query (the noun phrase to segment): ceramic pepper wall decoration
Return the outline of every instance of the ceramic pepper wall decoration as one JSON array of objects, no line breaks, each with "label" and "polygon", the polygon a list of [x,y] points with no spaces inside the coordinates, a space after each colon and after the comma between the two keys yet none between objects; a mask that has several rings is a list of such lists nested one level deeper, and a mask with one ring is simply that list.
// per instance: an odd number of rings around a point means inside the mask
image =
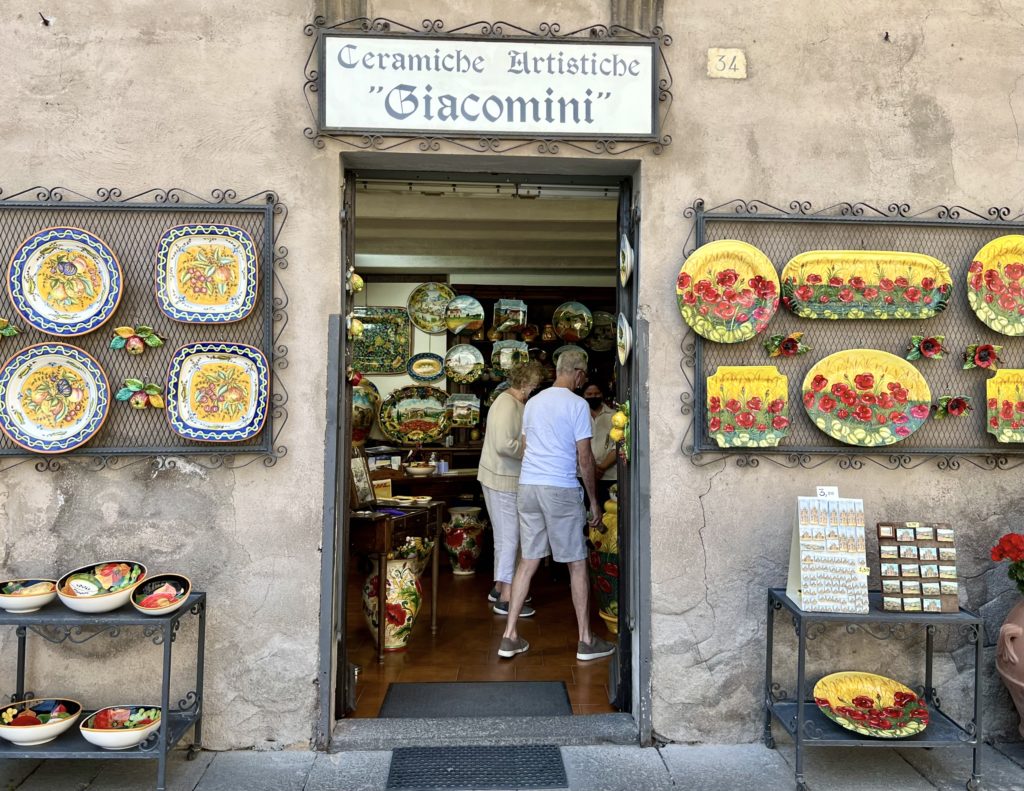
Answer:
[{"label": "ceramic pepper wall decoration", "polygon": [[800,341],[803,336],[803,332],[794,332],[784,336],[780,334],[771,336],[764,342],[764,346],[770,357],[784,356],[788,357],[803,354],[813,349]]},{"label": "ceramic pepper wall decoration", "polygon": [[147,347],[158,348],[164,345],[164,340],[154,332],[153,328],[145,325],[140,325],[136,327],[127,326],[117,327],[113,338],[110,343],[110,349],[123,349],[133,355],[142,354]]},{"label": "ceramic pepper wall decoration", "polygon": [[958,417],[967,413],[972,410],[969,397],[965,396],[954,396],[944,395],[939,400],[935,410],[935,419],[942,419],[948,416],[953,417]]},{"label": "ceramic pepper wall decoration", "polygon": [[114,395],[117,401],[127,401],[132,408],[143,409],[151,407],[161,410],[164,406],[164,401],[162,396],[163,388],[153,383],[145,383],[141,380],[135,379],[125,379],[123,387]]},{"label": "ceramic pepper wall decoration", "polygon": [[923,358],[930,359],[941,359],[945,349],[943,346],[944,336],[940,335],[936,336],[924,336],[916,335],[911,337],[911,341],[907,348],[906,360],[915,360]]},{"label": "ceramic pepper wall decoration", "polygon": [[1003,347],[1000,345],[984,344],[970,344],[964,354],[964,369],[980,368],[993,370],[997,370],[1000,362],[999,353]]},{"label": "ceramic pepper wall decoration", "polygon": [[0,337],[12,337],[20,333],[20,329],[15,326],[10,324],[8,320],[0,318]]}]

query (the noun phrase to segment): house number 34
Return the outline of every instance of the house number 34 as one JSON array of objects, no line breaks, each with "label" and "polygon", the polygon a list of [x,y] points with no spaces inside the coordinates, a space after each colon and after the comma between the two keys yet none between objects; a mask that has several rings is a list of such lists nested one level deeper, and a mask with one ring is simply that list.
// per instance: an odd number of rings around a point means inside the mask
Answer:
[{"label": "house number 34", "polygon": [[709,78],[746,79],[747,75],[747,69],[745,53],[742,49],[728,48],[712,48],[708,50],[707,63],[707,73]]}]

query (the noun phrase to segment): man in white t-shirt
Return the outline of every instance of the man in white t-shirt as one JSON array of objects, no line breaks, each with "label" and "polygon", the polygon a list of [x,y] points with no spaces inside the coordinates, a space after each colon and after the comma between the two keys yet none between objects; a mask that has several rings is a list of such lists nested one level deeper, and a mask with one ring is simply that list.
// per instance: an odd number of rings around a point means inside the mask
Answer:
[{"label": "man in white t-shirt", "polygon": [[[610,655],[615,649],[614,645],[592,634],[590,627],[589,588],[586,566],[587,550],[584,539],[584,525],[597,526],[602,520],[601,506],[596,496],[595,465],[591,445],[592,427],[588,403],[573,392],[587,380],[586,354],[579,350],[567,350],[558,357],[554,385],[527,401],[523,417],[524,454],[519,478],[518,501],[522,560],[513,578],[507,623],[498,652],[501,657],[510,658],[529,649],[527,641],[517,635],[516,624],[528,592],[530,582],[542,559],[550,553],[555,561],[566,563],[569,569],[571,593],[579,631],[577,660],[585,661]],[[577,464],[580,469],[591,507],[588,521],[583,502],[583,492],[577,481]]]}]

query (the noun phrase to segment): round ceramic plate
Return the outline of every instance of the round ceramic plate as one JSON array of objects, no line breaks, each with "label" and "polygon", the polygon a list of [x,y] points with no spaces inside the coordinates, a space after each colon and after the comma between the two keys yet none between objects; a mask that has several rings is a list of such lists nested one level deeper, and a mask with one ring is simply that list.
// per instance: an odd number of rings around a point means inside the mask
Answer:
[{"label": "round ceramic plate", "polygon": [[447,284],[436,282],[422,283],[414,289],[408,299],[407,308],[410,319],[415,326],[421,330],[430,334],[439,334],[447,331],[446,314],[446,308],[449,302],[455,298],[455,293]]},{"label": "round ceramic plate", "polygon": [[676,291],[679,310],[685,322],[704,338],[720,343],[735,343],[748,340],[764,330],[779,305],[779,279],[771,261],[756,247],[741,241],[721,240],[702,245],[688,257],[678,275]]},{"label": "round ceramic plate", "polygon": [[255,243],[249,233],[235,226],[216,224],[193,224],[173,227],[164,232],[158,244],[156,275],[156,299],[161,311],[174,320],[195,323],[227,323],[244,319],[256,305],[258,274]]},{"label": "round ceramic plate", "polygon": [[65,337],[78,336],[95,330],[110,318],[116,310],[123,291],[122,272],[116,256],[105,242],[90,232],[74,227],[54,227],[37,232],[21,243],[12,256],[7,275],[7,287],[15,308],[28,324],[45,333]]},{"label": "round ceramic plate", "polygon": [[0,428],[17,445],[33,452],[51,454],[69,451],[89,441],[101,428],[108,414],[110,399],[109,385],[105,372],[91,356],[76,347],[59,343],[44,343],[25,348],[11,357],[0,371]]},{"label": "round ceramic plate", "polygon": [[482,328],[485,317],[484,309],[479,301],[471,296],[463,295],[450,299],[445,308],[445,323],[448,330],[454,334],[471,333]]},{"label": "round ceramic plate", "polygon": [[554,310],[552,322],[556,334],[561,339],[569,343],[576,343],[589,335],[593,326],[593,317],[591,311],[582,303],[571,301],[560,305]]},{"label": "round ceramic plate", "polygon": [[608,351],[614,348],[616,340],[616,319],[613,314],[603,311],[593,311],[593,327],[585,342],[593,351],[600,352]]},{"label": "round ceramic plate", "polygon": [[825,716],[844,728],[868,736],[891,739],[910,737],[922,732],[928,726],[929,714],[924,702],[909,688],[900,682],[872,673],[848,671],[835,673],[824,677],[815,684],[813,695],[816,703]]},{"label": "round ceramic plate", "polygon": [[380,408],[379,424],[382,431],[390,440],[403,444],[421,444],[441,441],[449,432],[450,422],[446,406],[448,393],[440,389],[427,386],[411,386],[394,390],[384,400]]},{"label": "round ceramic plate", "polygon": [[632,343],[632,332],[628,321],[623,313],[619,313],[616,332],[616,345],[618,358],[620,365],[625,365],[630,355]]},{"label": "round ceramic plate", "polygon": [[166,413],[172,429],[185,438],[208,442],[227,442],[245,440],[262,431],[268,412],[270,386],[268,365],[263,353],[255,347],[233,343],[199,342],[182,346],[174,352],[168,368],[166,394]]},{"label": "round ceramic plate", "polygon": [[483,355],[476,347],[469,344],[458,344],[449,349],[444,359],[444,368],[446,376],[453,381],[459,383],[470,383],[476,381],[484,371],[485,363]]},{"label": "round ceramic plate", "polygon": [[427,352],[414,355],[410,358],[407,364],[407,373],[414,381],[427,383],[436,381],[444,377],[445,365],[444,359],[439,355]]},{"label": "round ceramic plate", "polygon": [[634,252],[632,247],[626,234],[622,234],[620,238],[619,263],[619,277],[621,285],[625,287],[629,280],[633,270],[634,262]]},{"label": "round ceramic plate", "polygon": [[1012,336],[1024,336],[1024,235],[1006,235],[993,240],[982,247],[975,256],[968,270],[967,294],[969,304],[981,321],[996,332]]}]

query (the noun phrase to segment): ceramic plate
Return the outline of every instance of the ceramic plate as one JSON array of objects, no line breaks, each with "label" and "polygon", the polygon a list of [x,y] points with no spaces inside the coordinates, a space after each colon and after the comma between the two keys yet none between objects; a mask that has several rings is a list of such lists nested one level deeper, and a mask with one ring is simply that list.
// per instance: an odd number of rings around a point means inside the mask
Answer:
[{"label": "ceramic plate", "polygon": [[491,365],[506,374],[512,367],[529,361],[529,347],[525,342],[513,340],[502,340],[494,343],[491,356]]},{"label": "ceramic plate", "polygon": [[213,442],[241,441],[257,435],[263,428],[268,413],[270,389],[269,370],[265,356],[255,347],[233,343],[199,342],[182,346],[174,352],[168,369],[166,395],[166,413],[172,429],[181,436],[198,441]]},{"label": "ceramic plate", "polygon": [[708,433],[722,447],[775,447],[789,432],[788,378],[780,373],[775,366],[721,366],[706,380]]},{"label": "ceramic plate", "polygon": [[496,332],[515,332],[520,331],[527,325],[527,306],[525,301],[516,299],[500,299],[495,302],[492,315],[493,319],[492,330]]},{"label": "ceramic plate", "polygon": [[404,307],[354,307],[353,314],[363,325],[363,332],[352,340],[354,369],[365,374],[402,374],[407,372],[407,365],[412,349],[412,334],[409,315]]},{"label": "ceramic plate", "polygon": [[624,314],[620,313],[618,317],[616,333],[616,343],[618,359],[620,365],[625,365],[630,355],[632,343],[632,333],[630,325]]},{"label": "ceramic plate", "polygon": [[678,276],[676,291],[679,310],[685,322],[704,338],[720,343],[735,343],[748,340],[764,330],[777,309],[779,300],[779,280],[771,261],[757,248],[742,241],[722,240],[702,245],[687,258]]},{"label": "ceramic plate", "polygon": [[476,381],[484,371],[485,363],[483,355],[476,347],[469,344],[458,344],[449,349],[444,359],[444,367],[446,377],[457,383],[470,383]]},{"label": "ceramic plate", "polygon": [[995,436],[996,440],[1003,443],[1024,443],[1024,369],[1000,369],[986,383],[987,409],[987,431]]},{"label": "ceramic plate", "polygon": [[37,453],[55,454],[72,450],[89,441],[101,428],[108,414],[110,399],[108,379],[104,371],[92,357],[76,347],[59,343],[44,343],[25,348],[10,358],[0,371],[0,427],[12,441],[21,447]]},{"label": "ceramic plate", "polygon": [[593,311],[593,327],[585,342],[593,351],[600,352],[609,351],[615,347],[616,337],[616,319],[613,314],[603,311]]},{"label": "ceramic plate", "polygon": [[590,310],[582,303],[571,301],[560,305],[554,310],[552,322],[556,335],[564,341],[571,343],[578,342],[589,335],[593,326],[593,317]]},{"label": "ceramic plate", "polygon": [[455,298],[455,293],[447,284],[436,282],[422,283],[415,288],[409,296],[407,307],[409,316],[413,324],[421,330],[430,334],[439,334],[447,331],[446,316],[446,308],[448,303]]},{"label": "ceramic plate", "polygon": [[458,393],[450,396],[446,405],[452,427],[471,427],[477,425],[480,419],[480,398],[472,394]]},{"label": "ceramic plate", "polygon": [[1024,263],[1024,235],[1006,235],[989,242],[978,251],[968,269],[967,295],[970,306],[981,321],[994,330],[1005,335],[1016,336],[1024,335]]},{"label": "ceramic plate", "polygon": [[15,308],[28,324],[45,333],[67,337],[81,335],[95,330],[110,318],[116,310],[123,291],[122,273],[119,262],[107,244],[90,232],[74,227],[54,227],[37,232],[21,243],[12,256],[7,275],[7,287]]},{"label": "ceramic plate", "polygon": [[453,298],[445,307],[445,323],[448,330],[454,334],[471,333],[482,328],[485,316],[484,310],[480,302],[471,296],[464,295]]},{"label": "ceramic plate", "polygon": [[901,358],[883,351],[863,349],[852,349],[835,353],[824,358],[811,367],[802,383],[803,404],[812,421],[819,429],[839,441],[858,446],[883,446],[899,442],[921,427],[930,416],[931,392],[926,381],[913,365]]},{"label": "ceramic plate", "polygon": [[448,395],[445,391],[427,386],[411,386],[395,390],[385,398],[380,408],[379,424],[382,431],[390,440],[403,444],[421,444],[441,441],[448,433],[450,426],[450,419],[446,408]]},{"label": "ceramic plate", "polygon": [[900,682],[872,673],[847,671],[831,674],[818,681],[813,692],[815,702],[824,714],[843,728],[868,736],[892,739],[913,736],[925,730],[929,722],[929,713],[924,702],[909,688]]},{"label": "ceramic plate", "polygon": [[444,377],[444,359],[439,355],[430,352],[417,354],[410,358],[407,365],[407,373],[414,381],[427,383],[436,381]]},{"label": "ceramic plate", "polygon": [[158,306],[163,313],[176,321],[211,324],[236,322],[248,316],[255,306],[258,286],[256,247],[249,232],[235,226],[218,224],[191,224],[172,227],[161,236],[157,249],[156,292]]},{"label": "ceramic plate", "polygon": [[629,280],[633,270],[634,262],[634,252],[632,247],[626,234],[622,234],[620,238],[619,263],[619,275],[620,283],[624,288]]}]

